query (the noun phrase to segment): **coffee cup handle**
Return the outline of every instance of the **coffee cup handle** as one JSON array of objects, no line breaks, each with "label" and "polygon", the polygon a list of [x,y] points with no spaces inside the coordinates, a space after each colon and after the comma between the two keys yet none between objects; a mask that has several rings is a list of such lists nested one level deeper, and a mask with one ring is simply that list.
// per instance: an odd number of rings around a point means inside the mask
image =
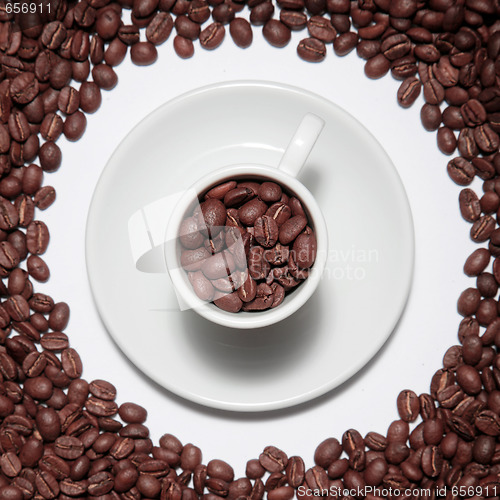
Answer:
[{"label": "coffee cup handle", "polygon": [[[128,229],[131,253],[133,261],[138,271],[149,273],[165,273],[166,271],[163,254],[164,232],[164,214],[172,212],[183,192],[171,194],[153,202],[138,210],[131,216],[128,222]],[[280,161],[278,168],[295,177],[297,176],[304,165],[322,130],[325,122],[315,114],[308,113],[303,118],[295,132]]]},{"label": "coffee cup handle", "polygon": [[278,169],[283,171],[296,178],[304,165],[322,130],[325,124],[324,120],[312,113],[307,113],[303,118],[288,145],[278,165]]}]

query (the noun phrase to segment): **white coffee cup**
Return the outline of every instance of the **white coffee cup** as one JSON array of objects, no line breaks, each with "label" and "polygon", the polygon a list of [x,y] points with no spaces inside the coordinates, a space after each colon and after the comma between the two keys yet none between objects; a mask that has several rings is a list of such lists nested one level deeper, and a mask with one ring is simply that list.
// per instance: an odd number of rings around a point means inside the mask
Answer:
[{"label": "white coffee cup", "polygon": [[[314,293],[321,279],[325,267],[328,250],[328,240],[327,227],[322,213],[313,195],[296,177],[305,163],[324,125],[324,121],[315,115],[307,113],[301,122],[283,155],[278,167],[254,164],[241,164],[225,167],[212,172],[195,182],[180,198],[173,210],[166,231],[164,249],[165,262],[172,282],[183,309],[192,309],[206,319],[223,326],[241,329],[248,329],[264,327],[279,322],[299,310]],[[306,212],[309,224],[314,230],[317,242],[317,252],[315,262],[309,271],[309,275],[292,293],[287,293],[283,302],[275,308],[257,312],[243,312],[233,313],[222,310],[212,303],[200,299],[194,291],[185,270],[181,267],[179,235],[181,224],[198,202],[198,197],[213,187],[228,180],[243,180],[274,181],[283,187],[286,192],[300,200]]]}]

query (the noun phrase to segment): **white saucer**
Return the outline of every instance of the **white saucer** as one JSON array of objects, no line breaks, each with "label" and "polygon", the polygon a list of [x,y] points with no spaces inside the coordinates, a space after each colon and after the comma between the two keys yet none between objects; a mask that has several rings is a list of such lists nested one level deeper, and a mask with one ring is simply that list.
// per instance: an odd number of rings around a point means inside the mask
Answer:
[{"label": "white saucer", "polygon": [[[89,211],[86,238],[87,270],[96,305],[108,331],[126,356],[152,380],[182,397],[209,407],[241,411],[263,411],[293,406],[328,392],[355,374],[376,354],[394,329],[406,302],[412,278],[414,243],[412,218],[404,187],[390,159],[372,135],[352,117],[331,102],[300,89],[267,82],[233,82],[203,88],[166,103],[141,121],[119,145],[99,179]],[[181,311],[167,274],[142,272],[136,268],[128,233],[129,218],[139,209],[156,200],[189,187],[203,173],[227,165],[246,162],[276,165],[300,120],[309,111],[322,117],[327,123],[299,178],[316,197],[328,223],[330,256],[323,279],[315,294],[303,308],[280,324],[266,329],[239,331],[214,325],[191,311]]]}]

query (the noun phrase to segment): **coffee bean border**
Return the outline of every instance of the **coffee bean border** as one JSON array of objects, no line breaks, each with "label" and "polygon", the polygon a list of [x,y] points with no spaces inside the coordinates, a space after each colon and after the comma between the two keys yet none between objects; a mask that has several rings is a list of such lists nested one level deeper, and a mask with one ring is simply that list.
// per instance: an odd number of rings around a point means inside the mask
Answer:
[{"label": "coffee bean border", "polygon": [[[379,498],[362,490],[368,485],[386,489],[382,496],[395,496],[390,490],[405,489],[404,499],[419,500],[422,488],[432,490],[431,500],[446,493],[447,499],[497,497],[500,481],[500,321],[497,296],[500,279],[500,136],[500,5],[498,0],[315,0],[162,0],[81,0],[72,3],[54,0],[50,14],[15,16],[0,7],[0,296],[0,499],[106,498],[113,499],[157,498],[182,500],[227,498],[284,500],[340,491],[341,498]],[[157,58],[156,45],[163,43],[175,28],[174,49],[180,57],[192,57],[196,40],[206,50],[220,46],[228,29],[236,45],[247,48],[252,42],[252,26],[262,26],[263,37],[273,46],[284,47],[291,40],[291,30],[307,29],[308,36],[298,43],[297,54],[310,63],[324,60],[329,43],[339,57],[356,49],[370,78],[380,78],[389,72],[402,82],[396,96],[401,107],[411,107],[423,89],[422,125],[437,133],[438,148],[447,155],[458,153],[447,165],[449,176],[459,185],[468,186],[476,176],[483,180],[483,196],[466,187],[459,195],[460,214],[471,223],[471,240],[488,245],[473,252],[463,267],[466,274],[477,278],[476,287],[465,290],[458,299],[458,310],[464,317],[457,332],[460,344],[449,348],[431,382],[429,395],[403,390],[396,399],[399,418],[390,425],[386,435],[370,432],[364,437],[351,428],[340,439],[328,438],[315,449],[315,465],[307,469],[302,459],[270,446],[247,463],[246,477],[235,479],[231,465],[217,459],[203,465],[201,450],[166,433],[155,446],[145,425],[147,410],[132,403],[116,404],[116,387],[104,380],[82,380],[82,363],[64,331],[69,321],[69,305],[34,291],[33,282],[47,282],[50,272],[41,256],[49,244],[49,230],[35,212],[48,208],[56,198],[54,188],[42,185],[44,173],[58,170],[62,159],[56,140],[63,134],[70,140],[78,140],[86,129],[86,114],[98,110],[102,92],[118,84],[114,67],[129,53],[136,65],[152,64]],[[122,23],[122,10],[131,10],[131,24]],[[249,22],[237,13],[249,8]]]}]

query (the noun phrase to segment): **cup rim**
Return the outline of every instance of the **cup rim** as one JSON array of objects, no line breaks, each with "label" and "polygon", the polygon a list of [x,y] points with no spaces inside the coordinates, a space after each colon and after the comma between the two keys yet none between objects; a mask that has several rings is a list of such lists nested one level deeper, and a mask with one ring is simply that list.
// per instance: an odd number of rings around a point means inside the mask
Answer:
[{"label": "cup rim", "polygon": [[[196,181],[182,194],[171,215],[166,227],[163,249],[165,264],[171,280],[179,299],[185,302],[188,307],[204,318],[222,326],[245,330],[269,326],[283,320],[300,309],[313,294],[320,282],[326,263],[328,251],[328,230],[323,214],[311,192],[298,179],[275,167],[253,163],[241,163],[223,167],[209,173]],[[176,245],[166,244],[177,239],[180,225],[189,207],[198,196],[212,186],[225,181],[229,177],[267,178],[279,183],[297,195],[307,209],[314,227],[317,244],[317,255],[308,277],[302,284],[277,307],[256,313],[250,312],[231,313],[218,308],[210,302],[204,301],[196,295],[187,279],[187,274],[180,264]]]}]

